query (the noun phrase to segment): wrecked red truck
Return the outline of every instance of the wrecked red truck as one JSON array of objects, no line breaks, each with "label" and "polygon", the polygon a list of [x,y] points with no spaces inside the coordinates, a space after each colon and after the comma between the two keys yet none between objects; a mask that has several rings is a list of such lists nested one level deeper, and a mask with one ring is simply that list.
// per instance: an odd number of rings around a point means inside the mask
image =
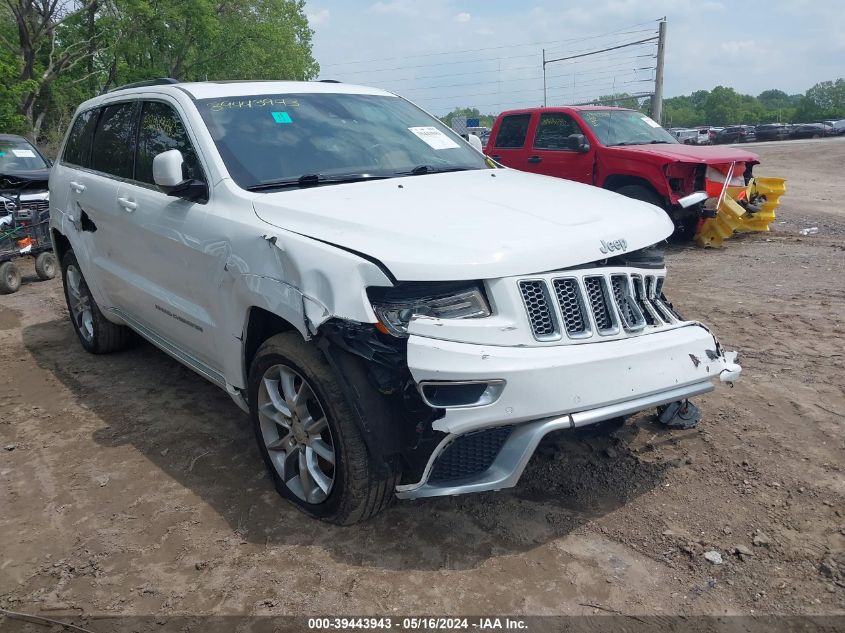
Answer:
[{"label": "wrecked red truck", "polygon": [[663,208],[676,226],[675,237],[682,240],[694,239],[704,245],[717,245],[736,231],[765,230],[774,218],[774,208],[784,189],[782,180],[753,178],[752,170],[759,162],[757,156],[749,151],[728,147],[684,145],[648,116],[631,109],[600,106],[564,106],[503,111],[494,123],[485,151],[491,158],[510,168],[596,185]]}]

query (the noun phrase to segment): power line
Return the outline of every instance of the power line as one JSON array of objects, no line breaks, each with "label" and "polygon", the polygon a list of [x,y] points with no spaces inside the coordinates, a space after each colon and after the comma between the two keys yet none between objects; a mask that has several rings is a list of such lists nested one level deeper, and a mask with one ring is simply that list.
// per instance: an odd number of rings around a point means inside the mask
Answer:
[{"label": "power line", "polygon": [[[520,44],[511,44],[475,49],[469,49],[437,52],[366,60],[355,60],[325,64],[321,64],[321,68],[334,67],[344,65],[392,61],[403,59],[467,53],[476,52],[483,52],[491,50],[498,50],[506,48],[514,48],[526,46],[536,46],[545,44],[564,43],[570,42],[575,43],[622,33],[625,29],[629,29],[660,21],[659,18],[621,27],[619,29],[602,34],[577,38],[572,38],[561,40],[555,40],[531,42]],[[637,32],[645,32],[648,30],[645,29]]]}]

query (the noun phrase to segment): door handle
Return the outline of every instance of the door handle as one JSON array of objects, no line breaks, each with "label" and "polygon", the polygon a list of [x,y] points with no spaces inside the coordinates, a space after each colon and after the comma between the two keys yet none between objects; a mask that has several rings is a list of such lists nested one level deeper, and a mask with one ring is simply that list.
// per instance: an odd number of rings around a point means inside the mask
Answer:
[{"label": "door handle", "polygon": [[535,155],[530,157],[527,160],[528,163],[540,163],[543,159],[539,156]]},{"label": "door handle", "polygon": [[86,187],[85,185],[74,181],[70,181],[69,185],[72,190],[77,193],[82,193],[85,191]]},{"label": "door handle", "polygon": [[118,197],[117,200],[121,207],[128,212],[134,211],[137,207],[137,203],[134,202],[126,198]]}]

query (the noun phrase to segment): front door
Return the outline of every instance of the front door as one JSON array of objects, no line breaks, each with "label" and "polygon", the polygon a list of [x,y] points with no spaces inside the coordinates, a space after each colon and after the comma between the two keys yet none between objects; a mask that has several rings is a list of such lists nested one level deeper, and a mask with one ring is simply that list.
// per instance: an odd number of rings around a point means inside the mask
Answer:
[{"label": "front door", "polygon": [[184,156],[183,177],[208,182],[193,142],[174,103],[159,101],[145,101],[141,110],[134,177],[121,185],[117,193],[117,203],[125,217],[125,256],[129,273],[126,280],[125,310],[136,320],[162,338],[212,368],[219,368],[221,364],[214,344],[215,324],[213,302],[219,282],[218,258],[212,239],[205,234],[210,201],[191,201],[165,194],[154,185],[152,166],[155,155],[176,148]]},{"label": "front door", "polygon": [[585,152],[569,149],[569,135],[585,133],[569,114],[561,112],[545,112],[540,115],[531,143],[532,148],[522,169],[535,173],[558,177],[589,184],[593,184],[593,166],[595,149],[592,148]]}]

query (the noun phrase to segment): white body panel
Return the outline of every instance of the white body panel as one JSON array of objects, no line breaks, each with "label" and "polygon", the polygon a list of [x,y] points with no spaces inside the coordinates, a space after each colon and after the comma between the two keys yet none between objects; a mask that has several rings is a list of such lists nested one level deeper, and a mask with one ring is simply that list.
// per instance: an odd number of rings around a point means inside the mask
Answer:
[{"label": "white body panel", "polygon": [[549,271],[601,259],[600,242],[624,238],[630,251],[649,246],[667,237],[674,230],[668,216],[657,207],[584,184],[509,169],[471,171],[340,185],[328,188],[280,192],[256,197],[253,204],[259,217],[276,226],[358,251],[378,259],[401,281],[475,280]]},{"label": "white body panel", "polygon": [[[68,240],[98,304],[108,318],[131,326],[164,350],[227,390],[244,407],[240,392],[246,385],[245,340],[250,311],[260,307],[292,325],[306,340],[319,334],[321,324],[332,318],[364,324],[377,322],[366,288],[391,286],[400,281],[482,281],[493,315],[480,319],[452,320],[413,318],[409,328],[407,364],[414,381],[505,380],[501,396],[491,405],[447,410],[433,427],[452,436],[492,426],[558,418],[547,428],[572,425],[580,411],[620,412],[707,390],[710,381],[727,370],[734,379],[740,370],[721,354],[716,340],[702,325],[680,321],[634,335],[622,331],[596,340],[539,341],[533,334],[514,277],[535,276],[611,257],[605,248],[632,251],[660,242],[672,232],[672,224],[661,209],[593,187],[506,169],[468,171],[250,194],[234,184],[192,99],[269,93],[334,92],[386,95],[383,91],[339,84],[265,83],[193,84],[124,90],[88,101],[81,109],[129,99],[166,101],[179,113],[195,148],[209,189],[208,202],[189,202],[144,185],[56,162],[51,174],[51,229]],[[525,430],[521,451],[529,450],[535,438]],[[493,477],[481,489],[511,484]],[[97,227],[84,226],[83,212]]]}]

